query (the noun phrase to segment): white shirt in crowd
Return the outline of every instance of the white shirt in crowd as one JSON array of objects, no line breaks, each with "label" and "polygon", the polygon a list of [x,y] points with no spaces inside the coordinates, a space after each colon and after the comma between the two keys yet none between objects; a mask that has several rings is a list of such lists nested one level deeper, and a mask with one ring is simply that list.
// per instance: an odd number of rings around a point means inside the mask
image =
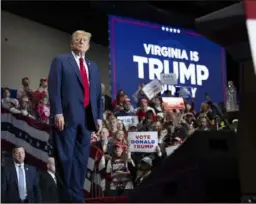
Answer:
[{"label": "white shirt in crowd", "polygon": [[53,179],[55,183],[56,185],[57,183],[56,177],[54,173],[50,171],[47,171],[51,176]]},{"label": "white shirt in crowd", "polygon": [[26,175],[24,165],[24,163],[20,164],[16,163],[15,164],[14,162],[16,171],[17,175],[18,182],[19,180],[19,171],[20,165],[23,172],[24,178],[24,183],[25,193],[25,197],[27,197],[27,193],[26,182]]}]

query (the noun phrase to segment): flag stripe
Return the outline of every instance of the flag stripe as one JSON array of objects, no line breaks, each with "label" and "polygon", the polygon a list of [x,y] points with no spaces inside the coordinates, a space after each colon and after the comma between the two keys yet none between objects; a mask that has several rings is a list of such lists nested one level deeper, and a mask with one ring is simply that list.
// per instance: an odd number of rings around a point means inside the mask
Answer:
[{"label": "flag stripe", "polygon": [[31,144],[24,140],[16,137],[17,136],[7,131],[3,131],[2,129],[1,134],[1,139],[3,139],[15,145],[19,145],[24,147],[27,153],[31,154],[38,159],[43,160],[41,161],[46,162],[48,158],[48,153],[41,150],[32,146]]},{"label": "flag stripe", "polygon": [[7,113],[2,113],[1,116],[1,122],[7,122],[11,123],[14,127],[18,127],[23,131],[27,133],[28,135],[32,136],[38,140],[45,141],[46,143],[49,139],[49,134],[47,132],[43,131],[33,128],[31,128],[26,121],[22,120],[20,120],[16,118],[11,114]]},{"label": "flag stripe", "polygon": [[254,0],[245,0],[244,2],[244,6],[246,13],[247,18],[252,19],[256,19],[256,1]]}]

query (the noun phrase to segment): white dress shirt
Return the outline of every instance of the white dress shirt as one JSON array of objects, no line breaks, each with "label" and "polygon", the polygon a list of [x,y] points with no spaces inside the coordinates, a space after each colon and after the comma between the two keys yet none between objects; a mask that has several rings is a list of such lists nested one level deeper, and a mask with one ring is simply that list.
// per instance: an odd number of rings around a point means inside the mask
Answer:
[{"label": "white dress shirt", "polygon": [[[79,68],[80,71],[80,59],[81,57],[77,55],[73,52],[72,53]],[[82,59],[83,57],[83,61],[87,75],[88,79],[88,83],[90,78],[89,77],[89,72],[87,64],[85,60],[85,58],[83,55]]]},{"label": "white dress shirt", "polygon": [[21,165],[21,168],[23,172],[24,176],[24,181],[25,193],[25,197],[27,197],[27,193],[26,180],[26,175],[24,165],[24,163],[20,164],[16,163],[15,164],[14,162],[16,171],[17,175],[18,182],[19,180],[19,169],[20,167],[19,166]]},{"label": "white dress shirt", "polygon": [[51,176],[53,179],[55,183],[56,185],[57,183],[56,177],[54,173],[50,171],[47,171]]}]

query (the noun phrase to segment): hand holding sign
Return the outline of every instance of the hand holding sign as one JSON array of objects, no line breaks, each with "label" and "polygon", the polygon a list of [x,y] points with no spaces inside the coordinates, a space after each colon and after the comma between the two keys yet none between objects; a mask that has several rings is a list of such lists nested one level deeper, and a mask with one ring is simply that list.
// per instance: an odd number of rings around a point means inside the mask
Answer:
[{"label": "hand holding sign", "polygon": [[158,79],[156,79],[152,81],[143,87],[142,89],[145,94],[149,100],[150,100],[155,97],[155,96],[161,92],[162,88],[162,86]]}]

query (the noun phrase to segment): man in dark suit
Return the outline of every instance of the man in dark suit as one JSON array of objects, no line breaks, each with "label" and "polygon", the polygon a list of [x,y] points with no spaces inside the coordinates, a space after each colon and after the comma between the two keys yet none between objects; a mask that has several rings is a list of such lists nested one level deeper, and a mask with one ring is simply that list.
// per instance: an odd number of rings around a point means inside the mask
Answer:
[{"label": "man in dark suit", "polygon": [[109,155],[108,156],[112,154],[113,150],[113,143],[108,139],[109,135],[109,130],[107,128],[103,127],[100,133],[100,140],[94,143],[92,143],[105,153],[105,155]]},{"label": "man in dark suit", "polygon": [[42,194],[42,203],[58,203],[59,201],[57,186],[57,181],[55,173],[55,162],[53,157],[49,157],[47,164],[47,172],[45,172],[41,173],[40,180],[40,186]]},{"label": "man in dark suit", "polygon": [[28,165],[24,163],[25,155],[25,151],[23,147],[15,147],[12,154],[13,158],[13,163],[7,166],[3,167],[3,169],[1,181],[2,185],[1,187],[2,203],[41,203],[41,195],[38,178],[38,173],[36,168]]},{"label": "man in dark suit", "polygon": [[101,86],[102,92],[102,100],[104,112],[105,110],[109,110],[112,111],[113,109],[112,105],[112,101],[111,97],[106,94],[105,91],[105,86],[102,82]]},{"label": "man in dark suit", "polygon": [[72,53],[60,55],[55,58],[52,63],[48,79],[48,85],[49,97],[51,108],[51,123],[53,127],[52,131],[53,145],[55,151],[56,173],[60,177],[59,188],[61,202],[84,202],[84,194],[83,189],[85,178],[90,147],[90,139],[91,131],[98,132],[102,125],[103,112],[102,107],[102,98],[100,73],[95,63],[86,58],[85,54],[89,48],[91,35],[90,33],[83,31],[77,31],[72,34],[71,48]]}]

